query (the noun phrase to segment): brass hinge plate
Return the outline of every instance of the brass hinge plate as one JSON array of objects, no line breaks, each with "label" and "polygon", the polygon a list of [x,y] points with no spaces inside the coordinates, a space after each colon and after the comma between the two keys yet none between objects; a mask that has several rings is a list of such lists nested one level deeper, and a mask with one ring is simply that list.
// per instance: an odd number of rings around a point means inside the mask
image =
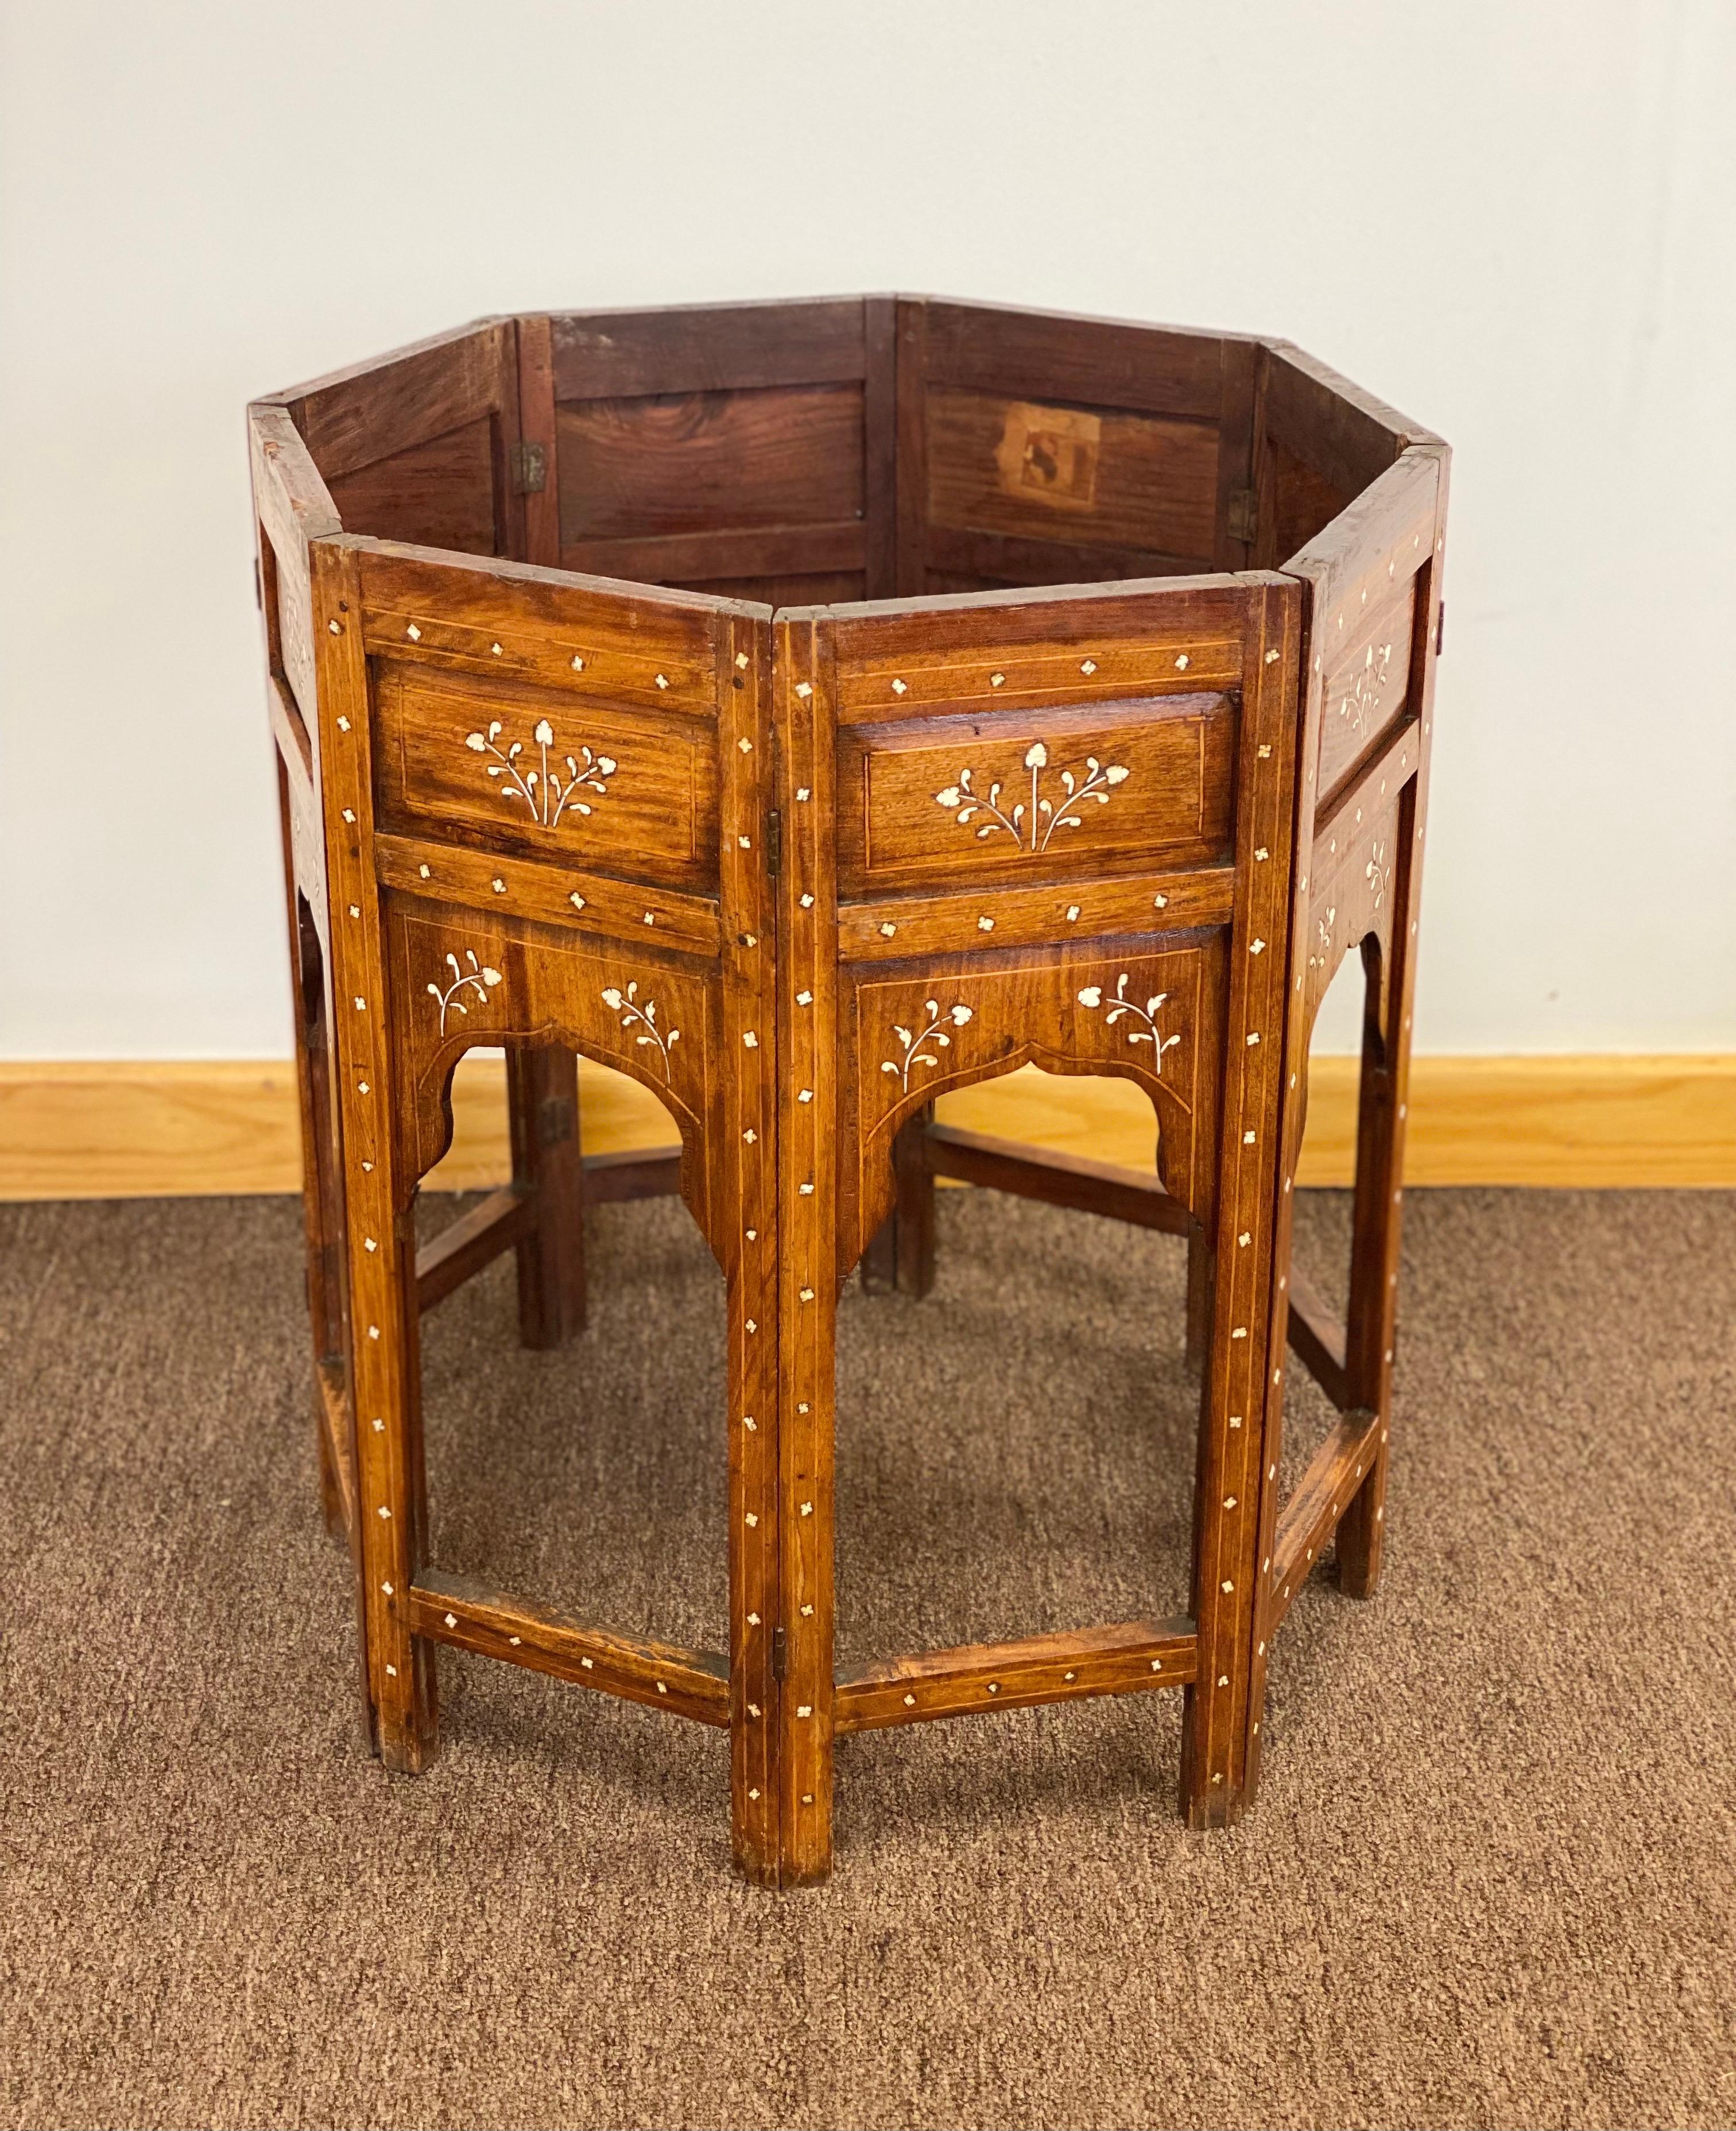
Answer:
[{"label": "brass hinge plate", "polygon": [[514,446],[512,452],[512,471],[515,492],[520,495],[541,492],[545,489],[547,474],[547,452],[543,443],[524,440]]},{"label": "brass hinge plate", "polygon": [[766,865],[768,877],[775,879],[779,875],[781,869],[781,814],[774,810],[768,812],[766,819],[765,833]]}]

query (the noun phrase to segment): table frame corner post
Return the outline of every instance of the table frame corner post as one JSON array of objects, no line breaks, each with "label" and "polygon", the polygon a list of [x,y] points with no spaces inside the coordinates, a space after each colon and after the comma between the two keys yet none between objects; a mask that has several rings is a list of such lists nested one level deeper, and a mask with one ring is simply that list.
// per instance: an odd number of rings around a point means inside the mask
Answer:
[{"label": "table frame corner post", "polygon": [[339,535],[310,545],[339,1129],[345,1198],[344,1273],[348,1298],[349,1372],[356,1442],[356,1509],[368,1681],[375,1752],[395,1773],[419,1773],[438,1751],[438,1700],[433,1647],[410,1630],[409,1592],[425,1553],[426,1492],[423,1455],[414,1207],[416,1185],[395,1128],[402,1050],[394,1037],[385,896],[375,869],[370,681],[365,643],[361,571],[356,542]]},{"label": "table frame corner post", "polygon": [[779,1349],[780,1611],[781,1880],[787,1886],[822,1880],[831,1870],[835,1722],[834,1683],[835,1501],[833,1434],[839,1274],[838,1147],[842,1109],[838,1025],[839,973],[831,635],[825,621],[800,617],[779,620],[776,648],[779,809],[783,825],[777,892],[780,1268]]},{"label": "table frame corner post", "polygon": [[1249,577],[1240,748],[1236,899],[1231,926],[1217,1181],[1212,1224],[1212,1309],[1205,1345],[1193,1560],[1196,1673],[1184,1698],[1181,1783],[1184,1817],[1199,1830],[1234,1824],[1255,1794],[1265,1671],[1259,1637],[1260,1539],[1275,1487],[1276,1433],[1285,1351],[1279,1289],[1287,1037],[1287,956],[1266,951],[1292,931],[1301,624],[1301,590],[1291,581],[1265,573]]},{"label": "table frame corner post", "polygon": [[1414,579],[1409,697],[1417,711],[1418,764],[1400,804],[1399,865],[1389,965],[1384,972],[1368,957],[1359,1103],[1346,1359],[1352,1401],[1380,1418],[1370,1470],[1337,1526],[1335,1551],[1338,1588],[1349,1597],[1368,1598],[1377,1587],[1382,1564],[1401,1247],[1404,1154],[1408,1118],[1413,1018],[1437,662],[1439,653],[1450,453],[1443,444],[1407,453],[1434,459],[1437,472],[1432,552]]},{"label": "table frame corner post", "polygon": [[777,1658],[780,1601],[778,1451],[781,1436],[778,1163],[777,916],[766,855],[766,819],[776,803],[771,707],[772,655],[769,620],[733,616],[721,633],[719,749],[720,808],[731,832],[720,838],[721,1025],[729,1069],[720,1077],[710,1153],[728,1291],[728,1415],[731,1836],[735,1868],[752,1883],[776,1887],[781,1877],[781,1758]]}]

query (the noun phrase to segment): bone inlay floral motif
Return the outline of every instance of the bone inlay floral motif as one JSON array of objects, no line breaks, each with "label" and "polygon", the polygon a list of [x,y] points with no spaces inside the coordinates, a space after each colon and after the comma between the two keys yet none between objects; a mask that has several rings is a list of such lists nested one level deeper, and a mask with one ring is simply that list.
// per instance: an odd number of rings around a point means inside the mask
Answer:
[{"label": "bone inlay floral motif", "polygon": [[623,1030],[639,1029],[635,1043],[657,1048],[662,1064],[666,1081],[670,1080],[670,1051],[681,1036],[678,1028],[659,1029],[655,1001],[648,998],[640,1002],[636,982],[630,982],[624,993],[617,987],[605,988],[600,994],[605,1003],[619,1016]]},{"label": "bone inlay floral motif", "polygon": [[425,989],[436,1000],[439,1007],[441,1034],[445,1032],[449,1012],[467,1018],[469,1009],[463,994],[472,992],[475,1002],[488,1003],[491,989],[504,982],[502,973],[492,967],[481,963],[474,951],[466,950],[463,965],[455,953],[448,952],[444,959],[452,975],[452,982],[445,988],[431,980]]},{"label": "bone inlay floral motif", "polygon": [[[943,1011],[932,998],[923,1003],[928,1022],[920,1032],[894,1023],[892,1032],[901,1048],[901,1059],[882,1061],[882,1071],[899,1076],[902,1089],[909,1090],[912,1068],[918,1066],[933,1070],[941,1063],[937,1051],[949,1046],[952,1039],[948,1027],[962,1028],[972,1020],[973,1009],[960,1003]],[[926,1047],[931,1043],[936,1047],[932,1051]]]},{"label": "bone inlay floral motif", "polygon": [[485,766],[488,777],[497,781],[503,798],[524,802],[533,820],[546,828],[555,828],[569,804],[577,814],[589,816],[592,805],[578,795],[586,791],[606,797],[609,779],[619,767],[615,759],[581,745],[576,754],[557,755],[552,769],[549,757],[556,745],[551,723],[545,718],[536,724],[532,739],[538,759],[529,757],[522,741],[513,740],[503,752],[497,744],[504,728],[500,720],[492,721],[485,730],[470,732],[465,743],[471,750],[495,758]]},{"label": "bone inlay floral motif", "polygon": [[1349,722],[1352,734],[1360,736],[1377,709],[1385,683],[1393,648],[1390,643],[1375,649],[1371,644],[1366,651],[1364,665],[1356,674],[1353,685],[1340,701],[1339,715]]},{"label": "bone inlay floral motif", "polygon": [[[1155,1015],[1168,997],[1166,992],[1150,996],[1142,1006],[1126,996],[1130,975],[1123,971],[1117,978],[1114,994],[1105,1016],[1106,1025],[1113,1026],[1126,1017],[1140,1025],[1130,1027],[1126,1037],[1130,1045],[1150,1042],[1154,1047],[1154,1069],[1160,1075],[1163,1052],[1180,1042],[1179,1032],[1165,1037],[1158,1027]],[[1104,1004],[1102,987],[1091,984],[1077,994],[1078,1003],[1095,1011]]]},{"label": "bone inlay floral motif", "polygon": [[1387,848],[1384,840],[1377,838],[1373,844],[1369,860],[1365,869],[1365,877],[1371,891],[1373,908],[1378,912],[1381,907],[1390,878],[1389,868],[1387,864]]},{"label": "bone inlay floral motif", "polygon": [[937,804],[954,812],[958,823],[968,824],[980,814],[987,817],[974,832],[979,840],[989,838],[999,829],[1011,834],[1021,848],[1036,854],[1046,850],[1054,833],[1061,827],[1081,827],[1086,803],[1108,804],[1110,790],[1125,782],[1131,773],[1123,764],[1102,764],[1095,756],[1088,756],[1081,770],[1064,767],[1058,772],[1063,795],[1059,803],[1041,794],[1042,776],[1050,765],[1046,745],[1039,740],[1028,749],[1022,766],[1031,773],[1030,800],[1010,801],[1010,812],[1000,804],[1003,787],[998,781],[992,783],[986,799],[973,788],[972,769],[961,769],[958,781],[934,794]]}]

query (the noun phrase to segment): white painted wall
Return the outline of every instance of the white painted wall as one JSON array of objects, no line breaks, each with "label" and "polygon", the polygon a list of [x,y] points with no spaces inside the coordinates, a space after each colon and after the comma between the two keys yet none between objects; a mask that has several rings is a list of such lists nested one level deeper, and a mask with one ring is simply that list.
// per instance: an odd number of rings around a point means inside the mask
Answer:
[{"label": "white painted wall", "polygon": [[1736,1048],[1736,429],[1730,413],[1736,324],[1736,13],[1724,0],[1518,0],[1165,6],[1150,0],[804,0],[623,5],[576,0],[295,0],[295,5],[3,0],[0,101],[0,1055],[24,1058],[283,1055],[289,1025],[270,758],[261,704],[242,409],[246,398],[490,310],[905,288],[1286,333],[1446,435],[1457,451],[1418,1039],[1434,1052]]}]

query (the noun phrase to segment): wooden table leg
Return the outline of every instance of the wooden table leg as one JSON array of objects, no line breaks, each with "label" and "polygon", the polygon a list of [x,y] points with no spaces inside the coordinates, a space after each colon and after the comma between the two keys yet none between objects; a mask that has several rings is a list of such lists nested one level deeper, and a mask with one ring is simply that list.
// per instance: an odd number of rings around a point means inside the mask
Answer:
[{"label": "wooden table leg", "polygon": [[354,553],[316,545],[311,552],[329,907],[347,916],[331,929],[334,1075],[342,1160],[349,1373],[356,1447],[356,1514],[368,1673],[376,1750],[390,1769],[414,1774],[428,1764],[437,1746],[437,1708],[433,1648],[409,1627],[409,1591],[425,1555],[426,1496],[423,1463],[414,1177],[394,1120],[413,1108],[414,1094],[395,1056],[382,897],[372,864],[371,708],[359,620],[364,607]]},{"label": "wooden table leg", "polygon": [[932,1292],[935,1273],[935,1183],[925,1156],[925,1137],[935,1114],[932,1104],[917,1111],[899,1130],[893,1142],[893,1157],[897,1188],[893,1217],[897,1285],[900,1291],[920,1300]]},{"label": "wooden table leg", "polygon": [[516,1246],[521,1343],[527,1348],[544,1350],[559,1348],[586,1324],[586,1291],[583,1225],[583,1171],[580,1139],[576,1054],[558,1047],[509,1050],[507,1059],[508,1099],[514,1185],[533,1205],[533,1223]]},{"label": "wooden table leg", "polygon": [[1264,1674],[1258,1641],[1260,1524],[1271,1481],[1265,1455],[1269,1405],[1275,1417],[1280,1405],[1285,1346],[1280,1290],[1287,1001],[1284,963],[1265,944],[1284,936],[1294,895],[1294,663],[1298,656],[1299,601],[1269,595],[1262,614],[1260,682],[1250,704],[1241,778],[1246,795],[1231,954],[1219,1161],[1216,1191],[1195,1515],[1193,1610],[1198,1636],[1197,1678],[1185,1693],[1181,1799],[1188,1825],[1203,1829],[1233,1824],[1253,1798],[1259,1765],[1257,1736]]},{"label": "wooden table leg", "polygon": [[[1351,1403],[1381,1416],[1371,1469],[1337,1528],[1336,1557],[1338,1587],[1348,1597],[1370,1597],[1378,1582],[1381,1563],[1396,1308],[1401,1200],[1398,1100],[1400,1060],[1408,1065],[1408,1016],[1402,1003],[1407,943],[1403,926],[1394,924],[1391,969],[1384,984],[1377,942],[1365,946],[1366,998],[1360,1082],[1350,1289],[1346,1348],[1347,1396]],[[1399,814],[1401,849],[1413,849],[1414,783]],[[1404,912],[1409,899],[1401,887],[1397,908]],[[1413,884],[1420,869],[1411,866]]]},{"label": "wooden table leg", "polygon": [[1339,1587],[1350,1597],[1370,1597],[1378,1583],[1382,1557],[1400,1253],[1402,1181],[1423,865],[1432,745],[1434,678],[1440,645],[1442,573],[1448,482],[1443,455],[1437,496],[1433,555],[1419,574],[1412,643],[1411,691],[1420,715],[1417,770],[1400,802],[1390,954],[1383,985],[1376,965],[1370,965],[1361,1089],[1346,1363],[1352,1398],[1380,1416],[1374,1465],[1338,1526],[1336,1550]]}]

